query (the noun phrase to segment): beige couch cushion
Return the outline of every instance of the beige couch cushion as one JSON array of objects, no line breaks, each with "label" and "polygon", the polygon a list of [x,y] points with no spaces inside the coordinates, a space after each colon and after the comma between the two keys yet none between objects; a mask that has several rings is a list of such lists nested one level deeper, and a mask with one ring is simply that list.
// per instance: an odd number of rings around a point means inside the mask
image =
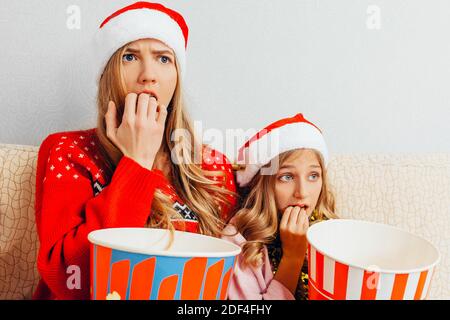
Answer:
[{"label": "beige couch cushion", "polygon": [[35,178],[38,147],[6,145],[0,145],[0,299],[29,299],[37,285],[39,277],[36,266],[37,251],[39,247],[35,224],[34,211]]},{"label": "beige couch cushion", "polygon": [[[331,157],[329,167],[329,178],[331,186],[336,195],[337,213],[341,218],[351,218],[378,222],[396,226],[426,238],[437,246],[441,254],[441,260],[434,277],[429,297],[433,299],[450,299],[450,154],[404,155],[381,155],[336,155]],[[17,299],[30,298],[37,284],[39,277],[36,267],[38,244],[34,216],[34,200],[37,147],[6,145],[0,145],[0,299]]]}]

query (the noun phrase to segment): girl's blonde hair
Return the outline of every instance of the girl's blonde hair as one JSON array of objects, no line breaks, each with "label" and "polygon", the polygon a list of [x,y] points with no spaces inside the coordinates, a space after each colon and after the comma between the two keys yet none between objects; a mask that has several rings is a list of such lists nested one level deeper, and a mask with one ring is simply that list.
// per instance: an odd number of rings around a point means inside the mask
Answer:
[{"label": "girl's blonde hair", "polygon": [[[237,212],[233,223],[238,231],[242,234],[246,241],[242,248],[243,262],[248,265],[257,266],[263,262],[263,247],[275,240],[278,230],[278,211],[275,196],[275,190],[276,174],[268,175],[257,174],[250,183],[248,187],[249,192],[244,201],[242,208]],[[319,221],[325,217],[329,219],[336,218],[334,197],[328,186],[327,175],[322,156],[318,151],[311,149],[307,149],[314,152],[319,162],[322,169],[322,186],[320,195],[317,202],[315,210],[317,211],[315,218]],[[279,155],[274,161],[278,161],[280,166],[288,160],[297,156],[299,152],[306,149],[298,149],[285,152]]]},{"label": "girl's blonde hair", "polygon": [[[202,170],[201,165],[195,163],[191,160],[199,155],[203,156],[209,149],[202,150],[202,146],[196,137],[190,121],[185,110],[182,94],[179,71],[177,67],[178,79],[172,99],[168,107],[169,112],[167,117],[165,131],[161,146],[163,151],[170,157],[175,146],[175,142],[170,138],[175,130],[185,132],[188,136],[181,137],[176,143],[176,148],[173,153],[177,160],[177,166],[171,160],[172,183],[181,199],[196,213],[199,221],[200,233],[218,237],[225,223],[220,217],[220,208],[226,200],[226,195],[236,195],[228,190],[217,186],[217,182],[207,178],[206,174],[211,177],[216,176],[224,176],[223,172]],[[101,145],[100,149],[106,160],[111,174],[124,154],[107,138],[106,131],[105,114],[110,100],[114,101],[117,107],[117,123],[121,123],[124,110],[125,99],[127,92],[123,75],[122,58],[129,43],[116,51],[110,59],[105,68],[99,83],[99,87],[97,99],[98,115],[96,132]],[[170,219],[182,219],[181,215],[172,207],[173,202],[166,194],[156,189],[153,200],[151,214],[147,223],[147,227],[167,228],[172,231],[173,236],[174,227]]]}]

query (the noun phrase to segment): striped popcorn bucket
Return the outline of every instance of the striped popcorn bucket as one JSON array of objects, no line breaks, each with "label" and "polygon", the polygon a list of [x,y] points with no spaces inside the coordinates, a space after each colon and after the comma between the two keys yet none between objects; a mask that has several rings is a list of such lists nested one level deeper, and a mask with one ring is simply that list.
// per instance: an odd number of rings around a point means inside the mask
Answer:
[{"label": "striped popcorn bucket", "polygon": [[221,239],[187,232],[175,231],[172,245],[167,249],[170,238],[170,231],[163,229],[139,228],[112,228],[94,231],[89,234],[88,238],[91,244],[90,261],[90,295],[93,300],[219,300],[226,300],[229,281],[233,271],[236,257],[241,251],[240,247]]},{"label": "striped popcorn bucket", "polygon": [[440,259],[439,251],[429,242],[413,234],[391,226],[364,221],[337,219],[317,223],[311,226],[307,232],[308,246],[308,254],[309,300],[419,300],[427,298],[433,273]]}]

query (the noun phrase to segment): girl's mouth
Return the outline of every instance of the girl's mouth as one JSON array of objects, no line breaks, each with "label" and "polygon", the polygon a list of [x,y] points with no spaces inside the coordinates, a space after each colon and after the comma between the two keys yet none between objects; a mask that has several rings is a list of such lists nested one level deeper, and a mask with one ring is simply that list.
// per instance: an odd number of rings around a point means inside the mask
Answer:
[{"label": "girl's mouth", "polygon": [[308,209],[308,206],[303,204],[299,205],[300,204],[295,204],[291,205],[288,205],[294,207],[298,207],[302,208],[306,210]]}]

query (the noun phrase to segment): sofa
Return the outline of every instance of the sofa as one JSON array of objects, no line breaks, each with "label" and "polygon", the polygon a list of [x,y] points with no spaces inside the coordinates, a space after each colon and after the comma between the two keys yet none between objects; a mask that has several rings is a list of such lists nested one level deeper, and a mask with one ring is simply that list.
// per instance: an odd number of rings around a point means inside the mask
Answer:
[{"label": "sofa", "polygon": [[[339,217],[377,222],[398,227],[423,237],[435,245],[440,252],[441,259],[434,275],[428,297],[430,299],[450,299],[450,152],[439,154],[336,154],[331,156],[328,169],[328,178],[336,199],[336,212]],[[31,146],[0,144],[0,299],[31,299],[39,279],[39,274],[36,267],[36,260],[39,244],[34,217],[35,179],[38,147]]]}]

